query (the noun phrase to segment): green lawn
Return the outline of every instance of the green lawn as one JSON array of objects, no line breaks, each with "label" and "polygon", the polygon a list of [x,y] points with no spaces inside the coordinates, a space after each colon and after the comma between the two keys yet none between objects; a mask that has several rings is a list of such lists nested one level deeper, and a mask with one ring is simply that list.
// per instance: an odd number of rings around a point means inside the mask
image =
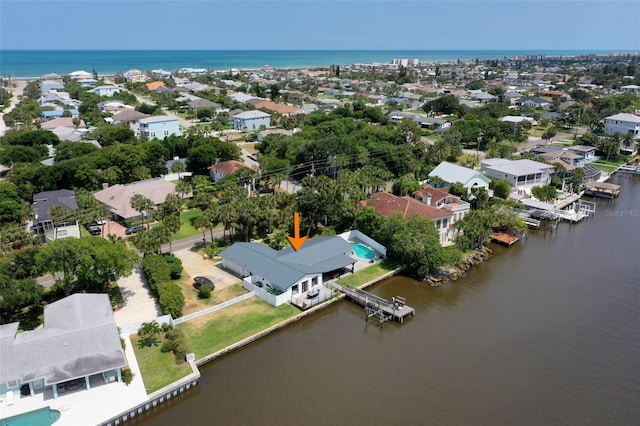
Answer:
[{"label": "green lawn", "polygon": [[628,160],[619,160],[615,161],[611,160],[598,159],[597,161],[592,162],[587,164],[594,166],[599,169],[606,172],[610,172],[614,170],[618,167],[626,163]]},{"label": "green lawn", "polygon": [[177,240],[199,234],[202,232],[198,230],[192,225],[196,218],[203,214],[200,209],[194,209],[192,210],[188,210],[181,213],[180,217],[182,224],[181,228],[172,238],[173,240]]},{"label": "green lawn", "polygon": [[395,261],[388,259],[383,260],[383,261],[367,267],[366,268],[344,277],[337,280],[337,283],[344,286],[357,287],[387,273],[397,268],[400,265]]},{"label": "green lawn", "polygon": [[301,311],[289,304],[284,304],[276,308],[257,297],[254,297],[211,314],[177,325],[183,332],[188,346],[195,355],[199,359],[240,341],[254,334],[294,316]]},{"label": "green lawn", "polygon": [[172,352],[163,353],[160,349],[160,345],[156,346],[140,348],[138,345],[138,337],[132,335],[131,340],[137,361],[138,362],[147,393],[151,393],[160,389],[191,373],[192,371],[189,365],[184,361],[177,365]]}]

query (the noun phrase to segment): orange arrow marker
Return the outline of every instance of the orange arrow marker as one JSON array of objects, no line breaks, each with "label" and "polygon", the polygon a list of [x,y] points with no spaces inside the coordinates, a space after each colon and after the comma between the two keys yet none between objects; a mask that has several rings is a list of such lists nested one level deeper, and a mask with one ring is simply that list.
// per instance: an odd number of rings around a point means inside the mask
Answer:
[{"label": "orange arrow marker", "polygon": [[294,236],[287,236],[287,237],[291,244],[293,248],[298,252],[302,246],[307,238],[306,236],[300,237],[300,224],[299,213],[295,211],[294,216]]}]

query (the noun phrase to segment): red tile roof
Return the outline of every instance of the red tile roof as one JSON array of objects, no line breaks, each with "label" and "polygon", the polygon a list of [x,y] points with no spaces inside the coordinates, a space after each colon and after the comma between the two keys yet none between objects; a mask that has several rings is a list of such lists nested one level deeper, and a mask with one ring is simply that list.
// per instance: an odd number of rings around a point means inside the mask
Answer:
[{"label": "red tile roof", "polygon": [[427,185],[420,190],[414,192],[414,195],[417,195],[421,197],[428,195],[431,195],[432,202],[436,203],[448,197],[456,197],[450,194],[446,188],[438,189]]},{"label": "red tile roof", "polygon": [[229,160],[215,164],[207,168],[213,172],[217,171],[224,176],[235,173],[239,169],[243,168],[252,169],[244,163],[237,161],[233,160]]},{"label": "red tile roof", "polygon": [[414,215],[418,215],[432,219],[441,219],[451,217],[451,212],[433,207],[407,196],[399,197],[389,193],[383,192],[372,194],[372,199],[368,200],[364,200],[360,202],[360,206],[370,206],[374,208],[377,213],[389,217],[393,215],[393,213],[398,212],[402,213],[404,218],[408,218]]}]

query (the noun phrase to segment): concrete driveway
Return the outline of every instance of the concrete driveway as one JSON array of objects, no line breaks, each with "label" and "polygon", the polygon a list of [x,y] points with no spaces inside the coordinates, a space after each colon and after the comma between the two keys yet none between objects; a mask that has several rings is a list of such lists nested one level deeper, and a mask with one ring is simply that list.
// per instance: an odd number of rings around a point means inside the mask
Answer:
[{"label": "concrete driveway", "polygon": [[217,289],[221,289],[233,284],[241,282],[240,278],[221,268],[220,266],[221,262],[217,264],[210,259],[206,259],[200,254],[189,249],[182,249],[173,252],[174,255],[182,260],[184,271],[192,277],[203,276],[211,279],[214,283]]},{"label": "concrete driveway", "polygon": [[163,314],[161,309],[156,303],[155,299],[152,295],[143,272],[141,264],[136,264],[132,274],[127,277],[121,277],[118,282],[124,301],[124,306],[113,313],[117,324],[122,325],[134,322],[147,320],[151,318],[155,318]]}]

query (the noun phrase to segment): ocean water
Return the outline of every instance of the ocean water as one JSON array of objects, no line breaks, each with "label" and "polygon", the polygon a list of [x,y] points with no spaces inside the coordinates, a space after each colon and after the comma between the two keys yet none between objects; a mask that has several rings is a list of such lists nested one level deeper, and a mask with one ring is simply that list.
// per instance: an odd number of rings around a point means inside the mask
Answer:
[{"label": "ocean water", "polygon": [[231,68],[246,69],[257,69],[267,64],[277,68],[295,68],[380,62],[387,63],[396,58],[418,59],[422,62],[435,62],[471,59],[496,59],[524,55],[569,56],[588,54],[607,55],[610,51],[514,50],[215,50],[84,50],[0,50],[0,75],[15,77],[37,77],[49,73],[67,74],[77,70],[84,70],[90,72],[95,69],[99,74],[112,74],[116,72],[136,68],[146,71],[160,68],[172,71],[187,67],[223,70]]}]

